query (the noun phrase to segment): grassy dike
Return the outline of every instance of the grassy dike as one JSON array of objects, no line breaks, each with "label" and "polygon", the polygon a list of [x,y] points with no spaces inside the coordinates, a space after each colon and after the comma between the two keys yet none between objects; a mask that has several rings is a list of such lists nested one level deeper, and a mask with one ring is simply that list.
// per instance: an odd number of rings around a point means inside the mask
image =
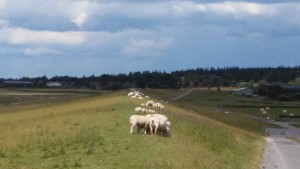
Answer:
[{"label": "grassy dike", "polygon": [[75,100],[58,104],[39,106],[38,108],[20,107],[13,112],[9,111],[0,113],[0,168],[8,169],[59,168],[93,168],[97,169],[124,168],[147,168],[194,169],[208,168],[237,169],[254,169],[259,168],[260,156],[265,142],[256,134],[227,125],[169,104],[167,104],[165,113],[172,123],[172,134],[168,138],[146,135],[141,133],[129,134],[129,118],[134,112],[134,108],[142,102],[138,100],[133,100],[126,97],[126,92],[116,92],[116,93],[90,98]]}]

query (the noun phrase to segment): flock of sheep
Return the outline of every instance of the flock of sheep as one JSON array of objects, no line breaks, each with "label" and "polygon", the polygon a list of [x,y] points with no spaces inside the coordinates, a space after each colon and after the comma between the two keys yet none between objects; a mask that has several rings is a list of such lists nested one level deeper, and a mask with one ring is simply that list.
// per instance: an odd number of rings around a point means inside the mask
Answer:
[{"label": "flock of sheep", "polygon": [[[130,129],[130,133],[133,133],[134,128],[136,127],[138,132],[142,129],[144,129],[144,134],[153,134],[157,135],[168,136],[170,133],[170,129],[171,123],[165,115],[156,113],[156,111],[163,111],[165,108],[163,104],[158,102],[154,102],[153,100],[149,100],[145,103],[142,103],[140,107],[135,107],[135,112],[143,113],[146,115],[133,115],[131,116],[129,121],[131,125]],[[133,92],[129,92],[127,96],[133,99],[144,99],[144,97],[147,99],[151,99],[150,98],[149,96],[144,96],[145,95],[144,94],[138,91],[131,91]]]}]

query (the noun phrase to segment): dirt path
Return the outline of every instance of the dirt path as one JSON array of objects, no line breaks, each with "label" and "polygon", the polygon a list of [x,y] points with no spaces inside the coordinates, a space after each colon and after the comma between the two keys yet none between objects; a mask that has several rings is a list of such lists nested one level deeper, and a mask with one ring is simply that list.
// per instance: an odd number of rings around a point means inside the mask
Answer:
[{"label": "dirt path", "polygon": [[180,95],[173,98],[169,99],[169,103],[170,102],[176,101],[183,97],[188,95],[193,91],[194,91],[193,87],[192,89],[189,89],[184,93]]},{"label": "dirt path", "polygon": [[300,143],[296,141],[293,141],[293,139],[300,139],[300,129],[289,125],[287,122],[275,122],[273,123],[281,126],[285,128],[283,129],[268,128],[269,135],[266,139],[266,148],[264,154],[264,160],[261,167],[263,169],[299,169],[300,163]]}]

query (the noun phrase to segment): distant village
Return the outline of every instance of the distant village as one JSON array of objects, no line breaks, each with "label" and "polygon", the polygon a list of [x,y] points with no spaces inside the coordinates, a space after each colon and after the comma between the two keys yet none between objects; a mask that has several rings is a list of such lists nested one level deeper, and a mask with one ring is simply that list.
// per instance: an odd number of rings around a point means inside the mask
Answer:
[{"label": "distant village", "polygon": [[239,68],[235,67],[223,68],[201,68],[185,70],[175,71],[168,73],[155,71],[131,72],[127,74],[122,74],[112,75],[104,74],[100,76],[79,77],[61,76],[56,76],[48,79],[46,76],[32,78],[26,77],[18,79],[0,79],[0,87],[5,88],[86,88],[96,90],[119,90],[133,88],[146,89],[144,88],[167,89],[194,88],[206,88],[209,90],[214,87],[219,91],[230,88],[230,94],[246,97],[268,97],[284,101],[295,100],[300,100],[300,66],[296,67],[258,68]]}]

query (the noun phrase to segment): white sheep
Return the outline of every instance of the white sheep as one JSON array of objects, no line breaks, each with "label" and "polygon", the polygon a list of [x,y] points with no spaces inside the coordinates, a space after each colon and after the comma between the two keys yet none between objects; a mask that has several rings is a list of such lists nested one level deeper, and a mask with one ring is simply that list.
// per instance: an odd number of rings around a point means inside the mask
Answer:
[{"label": "white sheep", "polygon": [[131,125],[130,132],[130,133],[134,133],[133,132],[134,127],[137,127],[137,132],[139,132],[141,128],[144,128],[145,132],[146,135],[146,125],[150,123],[149,122],[150,117],[148,116],[137,115],[133,115],[131,116],[129,121]]},{"label": "white sheep", "polygon": [[146,102],[146,106],[148,107],[152,107],[154,103],[154,101],[150,100]]},{"label": "white sheep", "polygon": [[151,109],[146,109],[146,113],[154,114],[156,111]]},{"label": "white sheep", "polygon": [[270,110],[270,107],[267,107],[264,109],[269,110]]},{"label": "white sheep", "polygon": [[157,135],[157,131],[159,130],[163,132],[162,133],[163,135],[166,130],[167,132],[167,123],[168,119],[165,115],[157,114],[148,114],[145,116],[149,118],[149,122],[146,122],[147,127],[149,123],[150,129],[151,134],[153,134],[153,128],[154,130],[155,135]]},{"label": "white sheep", "polygon": [[150,97],[146,95],[145,98],[150,99]]},{"label": "white sheep", "polygon": [[134,95],[134,92],[129,92],[127,96],[130,97]]},{"label": "white sheep", "polygon": [[267,114],[267,111],[263,110],[265,111],[262,111],[262,115],[263,113],[264,115]]},{"label": "white sheep", "polygon": [[143,103],[140,105],[143,107],[145,107],[145,104]]},{"label": "white sheep", "polygon": [[141,107],[137,107],[136,106],[135,111],[138,112],[142,111],[142,108]]}]

